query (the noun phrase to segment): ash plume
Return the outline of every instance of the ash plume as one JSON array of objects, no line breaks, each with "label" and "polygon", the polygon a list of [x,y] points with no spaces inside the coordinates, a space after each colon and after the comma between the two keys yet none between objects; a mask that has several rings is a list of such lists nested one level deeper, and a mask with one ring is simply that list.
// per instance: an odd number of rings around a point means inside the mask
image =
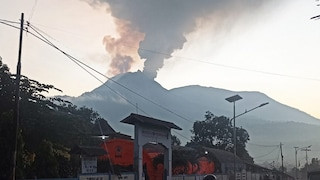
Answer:
[{"label": "ash plume", "polygon": [[[105,2],[109,5],[112,16],[122,21],[130,22],[130,26],[137,29],[137,30],[145,35],[144,39],[140,38],[136,39],[139,44],[139,54],[141,59],[145,59],[143,72],[150,78],[154,79],[157,75],[157,71],[162,67],[167,56],[161,54],[171,55],[174,51],[174,50],[181,49],[186,41],[185,35],[199,28],[197,21],[202,21],[215,19],[218,31],[211,34],[216,34],[223,29],[220,25],[226,25],[228,29],[242,14],[252,13],[266,3],[272,0],[204,0],[200,1],[190,0],[108,0],[91,0],[91,4],[95,2],[100,3]],[[116,46],[121,43],[109,43],[109,46]],[[126,59],[123,64],[131,61],[132,60]],[[108,47],[108,52],[112,48],[118,48],[116,47]],[[121,32],[121,27],[117,29]],[[128,37],[126,33],[124,39]],[[214,15],[218,15],[218,17],[213,17]],[[118,65],[123,63],[114,63]],[[147,50],[152,50],[153,52]],[[153,53],[158,52],[162,53]]]},{"label": "ash plume", "polygon": [[133,64],[141,60],[140,59],[138,53],[139,42],[144,39],[144,34],[137,31],[133,28],[128,21],[117,19],[115,19],[115,22],[119,36],[119,38],[115,38],[110,36],[105,36],[103,41],[105,48],[109,53],[111,57],[111,62],[109,68],[108,74],[112,75],[116,75],[122,73],[128,72],[131,68]]}]

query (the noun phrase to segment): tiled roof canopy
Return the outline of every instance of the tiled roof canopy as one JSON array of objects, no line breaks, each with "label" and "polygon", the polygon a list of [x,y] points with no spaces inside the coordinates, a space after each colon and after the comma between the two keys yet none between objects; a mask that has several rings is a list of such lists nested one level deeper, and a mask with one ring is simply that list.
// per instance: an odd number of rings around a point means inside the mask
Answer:
[{"label": "tiled roof canopy", "polygon": [[164,127],[168,129],[173,129],[182,130],[182,128],[181,128],[174,124],[174,123],[161,120],[149,117],[136,114],[132,113],[127,117],[120,122],[127,123],[132,125],[141,123],[142,124],[146,124],[151,125]]}]

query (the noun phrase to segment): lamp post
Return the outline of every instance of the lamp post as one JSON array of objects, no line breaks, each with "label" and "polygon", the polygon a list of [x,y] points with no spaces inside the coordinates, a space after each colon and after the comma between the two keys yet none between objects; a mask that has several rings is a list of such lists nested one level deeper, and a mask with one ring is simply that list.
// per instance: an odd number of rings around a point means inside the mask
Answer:
[{"label": "lamp post", "polygon": [[298,179],[297,176],[297,171],[298,173],[297,167],[298,169],[297,164],[297,152],[299,149],[299,147],[294,147],[295,151],[295,168],[296,166],[295,173],[295,179],[297,180]]},{"label": "lamp post", "polygon": [[298,148],[300,147],[294,147],[295,151],[295,163],[296,167],[295,174],[295,179],[297,180],[298,178],[298,171],[297,158],[297,154],[298,150],[305,151],[306,151],[306,171],[308,171],[308,159],[307,152],[312,150],[310,149],[312,145],[309,145],[309,146]]},{"label": "lamp post", "polygon": [[305,164],[306,168],[306,178],[308,174],[308,165],[309,167],[308,162],[308,151],[311,151],[310,147],[311,149],[311,145],[309,145],[309,146],[301,148],[301,151],[305,151],[306,153],[306,166]]},{"label": "lamp post", "polygon": [[229,97],[224,100],[226,100],[231,103],[233,103],[233,118],[230,120],[233,120],[233,127],[234,143],[233,141],[234,145],[234,153],[233,151],[234,157],[234,179],[236,180],[236,130],[235,121],[236,117],[242,116],[243,115],[258,108],[262,107],[270,103],[268,103],[268,102],[260,104],[260,105],[251,109],[247,110],[244,112],[240,114],[236,115],[235,114],[235,102],[242,99],[242,97],[238,95],[234,95],[234,96]]},{"label": "lamp post", "polygon": [[226,98],[227,101],[231,103],[233,103],[233,129],[234,143],[233,141],[234,145],[234,153],[233,151],[234,157],[234,168],[233,166],[234,174],[234,179],[236,179],[236,134],[235,119],[236,118],[235,113],[235,102],[242,99],[242,97],[238,95],[236,95]]}]

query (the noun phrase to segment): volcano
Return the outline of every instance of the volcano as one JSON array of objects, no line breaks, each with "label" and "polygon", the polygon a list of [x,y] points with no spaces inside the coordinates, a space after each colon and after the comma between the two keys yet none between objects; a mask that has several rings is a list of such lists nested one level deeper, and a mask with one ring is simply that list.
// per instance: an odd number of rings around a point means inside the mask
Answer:
[{"label": "volcano", "polygon": [[[247,148],[252,157],[261,155],[261,150],[252,144],[266,145],[284,143],[284,150],[291,151],[294,146],[314,145],[313,147],[320,149],[320,143],[318,139],[320,136],[320,120],[313,117],[295,108],[282,104],[260,92],[238,91],[237,92],[218,88],[194,85],[176,88],[167,90],[154,80],[147,77],[140,71],[121,74],[114,77],[92,91],[84,93],[78,97],[63,97],[78,106],[84,106],[92,108],[100,114],[115,130],[129,135],[133,135],[133,127],[119,122],[131,113],[135,113],[160,119],[174,123],[184,130],[177,132],[172,132],[181,140],[183,144],[191,140],[191,130],[194,122],[198,120],[204,120],[205,111],[210,111],[217,116],[233,117],[233,111],[232,104],[224,99],[236,94],[240,95],[243,99],[237,102],[236,115],[266,102],[270,103],[266,106],[255,110],[236,119],[236,125],[242,127],[248,131],[250,136],[250,141]],[[287,159],[293,159],[289,155]]]}]

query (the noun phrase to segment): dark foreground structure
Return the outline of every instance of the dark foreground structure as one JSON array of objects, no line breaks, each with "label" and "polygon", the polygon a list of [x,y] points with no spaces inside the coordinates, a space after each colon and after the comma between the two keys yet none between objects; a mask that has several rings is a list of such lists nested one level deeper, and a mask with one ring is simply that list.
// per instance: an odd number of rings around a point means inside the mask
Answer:
[{"label": "dark foreground structure", "polygon": [[[182,130],[179,127],[169,122],[135,114],[132,114],[120,122],[135,125],[135,138],[133,139],[127,135],[113,132],[103,136],[107,137],[101,144],[99,150],[95,150],[96,155],[103,152],[99,151],[103,149],[106,153],[99,156],[97,160],[97,173],[86,173],[79,176],[80,180],[96,179],[107,180],[111,179],[144,180],[164,180],[168,179],[181,180],[202,180],[206,175],[210,174],[215,175],[206,178],[211,178],[215,176],[217,180],[227,180],[232,179],[243,180],[293,180],[294,178],[286,174],[259,166],[245,161],[236,156],[236,175],[234,175],[234,157],[232,153],[222,150],[204,147],[195,147],[171,146],[171,128]],[[76,151],[89,154],[85,149],[81,150]],[[80,155],[85,157],[85,154]]]}]

